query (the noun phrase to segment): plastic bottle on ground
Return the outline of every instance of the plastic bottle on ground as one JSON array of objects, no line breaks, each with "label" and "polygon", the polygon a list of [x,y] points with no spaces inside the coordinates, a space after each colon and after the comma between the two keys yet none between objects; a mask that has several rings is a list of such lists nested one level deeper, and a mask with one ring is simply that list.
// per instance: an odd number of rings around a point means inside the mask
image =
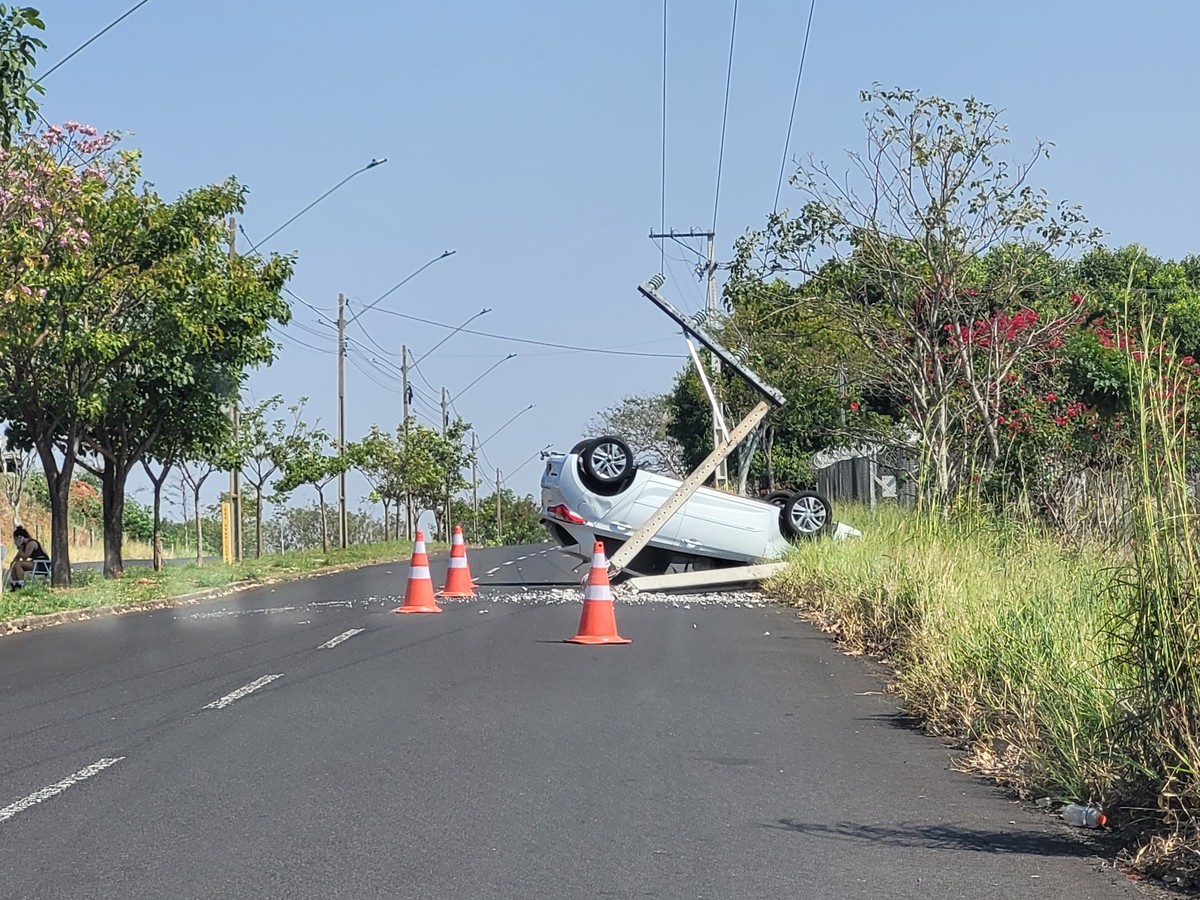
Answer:
[{"label": "plastic bottle on ground", "polygon": [[1062,817],[1069,825],[1093,829],[1103,827],[1107,822],[1107,817],[1101,808],[1094,806],[1084,806],[1079,804],[1069,803],[1062,810]]}]

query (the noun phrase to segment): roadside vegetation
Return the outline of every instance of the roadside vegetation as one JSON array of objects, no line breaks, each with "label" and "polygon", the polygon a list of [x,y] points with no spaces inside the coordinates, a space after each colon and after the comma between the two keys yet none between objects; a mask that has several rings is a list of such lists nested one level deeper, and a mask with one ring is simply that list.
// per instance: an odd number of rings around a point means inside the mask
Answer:
[{"label": "roadside vegetation", "polygon": [[[366,545],[353,545],[345,549],[334,548],[324,551],[313,549],[266,555],[231,564],[209,562],[201,566],[191,563],[170,565],[159,569],[130,566],[121,579],[106,579],[100,571],[76,570],[71,588],[54,588],[44,581],[32,580],[20,591],[5,591],[0,602],[0,622],[27,616],[110,606],[129,607],[181,597],[198,592],[241,584],[258,584],[291,579],[326,568],[406,561],[411,555],[412,545],[404,540]],[[403,592],[403,584],[398,581],[398,592]]]},{"label": "roadside vegetation", "polygon": [[[798,165],[791,180],[793,203],[738,241],[721,313],[706,323],[789,401],[748,441],[729,467],[741,492],[817,486],[816,453],[866,460],[892,482],[892,503],[867,514],[834,497],[836,517],[862,528],[862,540],[807,544],[771,589],[804,609],[855,652],[876,654],[895,667],[895,688],[925,727],[966,747],[966,765],[1044,803],[1074,801],[1104,805],[1132,870],[1200,887],[1200,558],[1198,525],[1200,358],[1200,256],[1161,260],[1139,246],[1108,248],[1075,204],[1052,201],[1033,180],[1051,145],[1038,142],[1012,160],[1001,112],[973,98],[959,102],[877,87],[866,92],[866,141],[842,170],[811,161]],[[711,406],[690,364],[665,395],[629,399],[601,420],[656,439],[655,454],[677,456],[666,469],[694,467],[711,448]],[[735,422],[755,400],[728,372],[715,387]]]},{"label": "roadside vegetation", "polygon": [[[151,558],[157,573],[169,554],[203,556],[221,549],[222,506],[202,503],[202,492],[241,474],[237,512],[242,540],[231,555],[265,559],[267,553],[396,540],[433,514],[439,535],[446,540],[467,488],[472,488],[468,536],[475,544],[527,537],[532,498],[513,495],[497,470],[493,492],[465,480],[480,441],[460,418],[429,427],[410,413],[343,445],[306,415],[304,398],[273,397],[249,404],[242,394],[252,371],[272,364],[292,314],[288,287],[296,258],[262,251],[237,237],[249,190],[232,175],[164,198],[154,188],[151,165],[122,133],[75,121],[53,124],[40,115],[36,71],[45,26],[36,8],[0,6],[0,378],[0,474],[7,502],[4,541],[17,523],[31,529],[52,559],[52,585],[66,591],[81,577],[91,597],[123,596],[124,588],[98,585],[72,569],[72,560],[103,558],[104,579],[122,580],[128,551]],[[344,536],[330,507],[330,486],[352,469],[369,482],[368,511],[351,512]],[[127,497],[128,478],[142,470],[154,488],[146,504]],[[148,581],[173,585],[182,575],[171,573]],[[165,509],[179,497],[178,520],[172,523]]]}]

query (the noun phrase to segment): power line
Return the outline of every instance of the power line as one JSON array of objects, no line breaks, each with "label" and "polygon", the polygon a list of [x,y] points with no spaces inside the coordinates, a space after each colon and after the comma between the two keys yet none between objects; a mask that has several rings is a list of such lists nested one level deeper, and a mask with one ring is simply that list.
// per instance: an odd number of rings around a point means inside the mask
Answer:
[{"label": "power line", "polygon": [[38,85],[75,56],[126,18],[146,4],[150,0],[141,0],[139,2],[86,41],[52,67],[44,74],[30,85],[30,90],[33,86]]},{"label": "power line", "polygon": [[326,311],[310,303],[297,295],[289,288],[285,287],[284,292],[311,310],[326,318],[332,324],[337,324],[334,320],[326,315]]},{"label": "power line", "polygon": [[[661,147],[661,182],[660,205],[660,232],[665,232],[665,195],[666,161],[667,105],[667,12],[668,0],[663,0],[663,40],[662,63],[662,102],[661,125],[662,132]],[[660,272],[664,268],[665,246],[660,243]]]},{"label": "power line", "polygon": [[738,4],[738,0],[734,0],[730,43],[725,90],[724,108],[723,112],[719,155],[714,202],[714,209],[712,231],[716,231],[721,176],[723,164],[723,154],[725,139],[732,68]]},{"label": "power line", "polygon": [[809,13],[791,108],[788,123],[788,127],[773,208],[773,212],[777,212],[778,205],[794,121],[795,113],[808,44],[815,5],[815,0],[811,0]]},{"label": "power line", "polygon": [[278,329],[272,323],[271,328],[275,330],[281,340],[291,341],[294,344],[314,352],[330,355],[334,354],[336,351],[332,349],[316,347],[294,336],[286,334],[282,329]]},{"label": "power line", "polygon": [[685,358],[680,354],[673,354],[627,351],[588,347],[584,347],[497,334],[468,329],[391,310],[379,310],[383,313],[423,324],[460,331],[464,333],[493,339],[553,348],[559,350],[636,357],[675,359]]}]

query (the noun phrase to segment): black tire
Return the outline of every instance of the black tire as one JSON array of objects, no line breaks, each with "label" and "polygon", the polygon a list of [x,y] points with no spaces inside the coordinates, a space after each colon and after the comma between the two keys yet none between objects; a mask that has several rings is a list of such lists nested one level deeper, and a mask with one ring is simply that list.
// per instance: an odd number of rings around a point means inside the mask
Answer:
[{"label": "black tire", "polygon": [[783,508],[792,495],[789,491],[776,490],[771,492],[764,498],[766,502],[781,508]]},{"label": "black tire", "polygon": [[600,491],[609,491],[623,487],[631,480],[635,469],[633,453],[627,444],[619,438],[611,436],[602,436],[587,443],[580,455],[583,472],[589,485]]},{"label": "black tire", "polygon": [[814,491],[800,491],[790,495],[781,512],[780,519],[781,532],[791,540],[805,540],[814,538],[828,532],[833,526],[832,506],[826,498]]}]

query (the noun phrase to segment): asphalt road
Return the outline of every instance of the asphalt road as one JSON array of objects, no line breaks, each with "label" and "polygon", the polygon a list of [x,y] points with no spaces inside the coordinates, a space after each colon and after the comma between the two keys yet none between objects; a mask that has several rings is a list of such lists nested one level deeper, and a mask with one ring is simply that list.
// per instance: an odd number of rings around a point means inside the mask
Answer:
[{"label": "asphalt road", "polygon": [[[88,621],[0,638],[0,898],[635,898],[1132,898],[1145,894],[1110,870],[1053,817],[1011,802],[985,784],[949,770],[949,753],[939,742],[904,727],[880,679],[783,609],[681,600],[617,604],[617,625],[632,645],[594,648],[561,643],[579,625],[579,602],[538,588],[538,582],[574,580],[573,563],[546,546],[471,553],[482,599],[447,603],[441,616],[397,616],[407,567],[380,566],[256,590],[206,604]],[[434,561],[433,576],[440,583],[446,563]]]}]

